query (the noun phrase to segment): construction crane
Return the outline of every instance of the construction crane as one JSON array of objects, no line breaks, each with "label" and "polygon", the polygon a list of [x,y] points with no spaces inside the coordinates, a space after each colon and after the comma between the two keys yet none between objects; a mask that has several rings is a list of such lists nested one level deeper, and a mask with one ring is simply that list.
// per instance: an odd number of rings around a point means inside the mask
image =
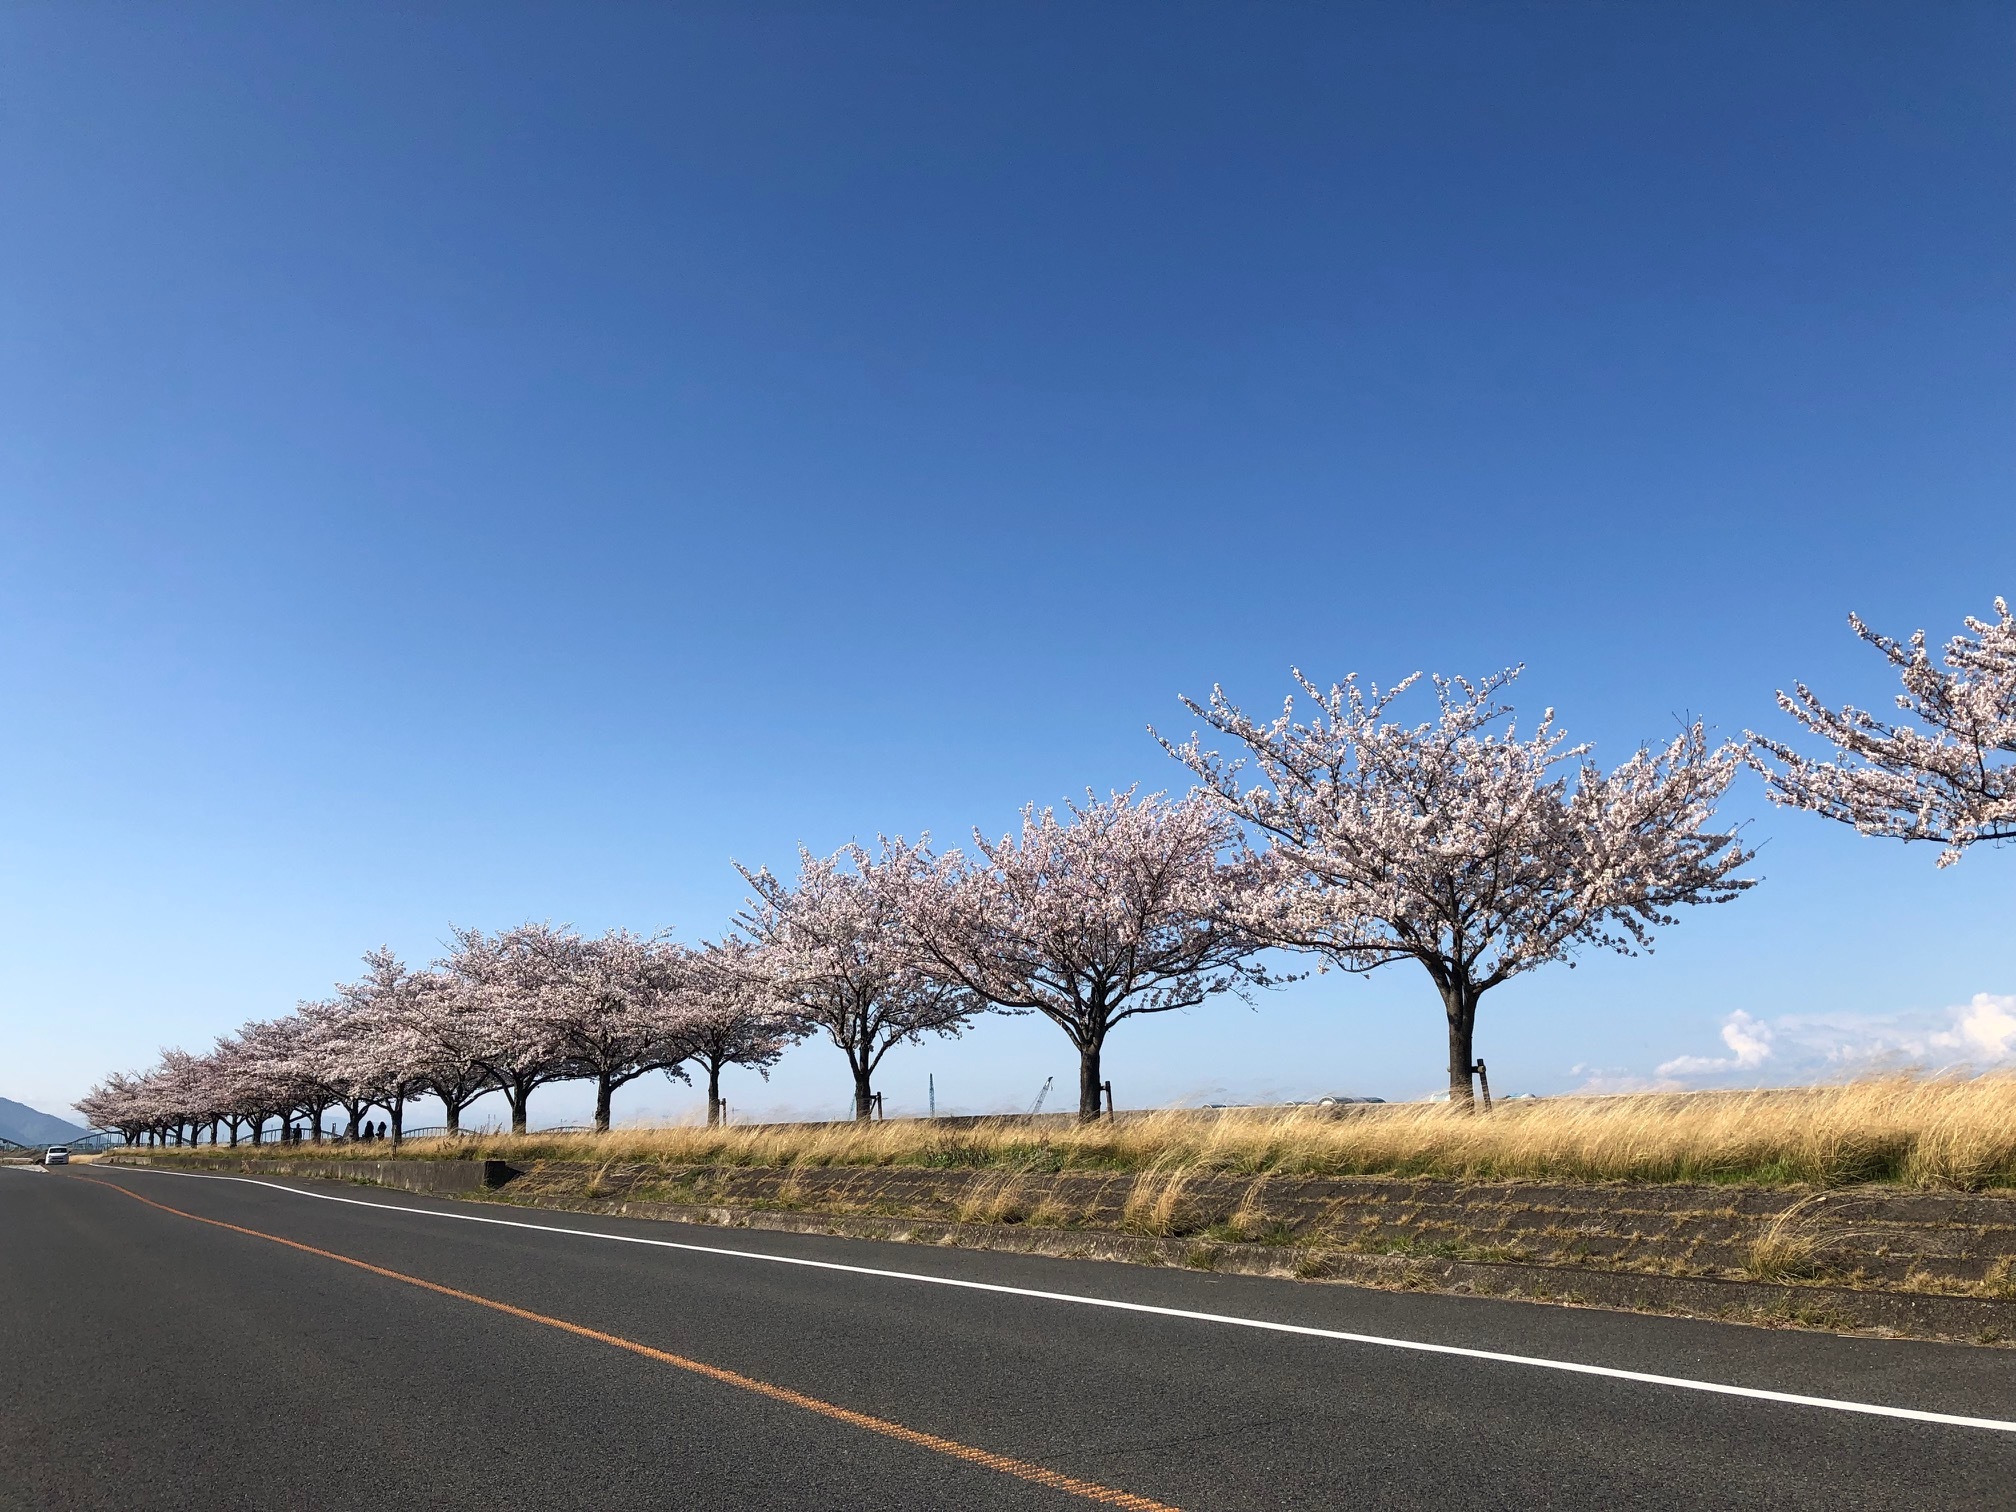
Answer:
[{"label": "construction crane", "polygon": [[1033,1116],[1039,1113],[1054,1081],[1054,1075],[1047,1078],[1039,1092],[1030,1110],[1030,1115]]}]

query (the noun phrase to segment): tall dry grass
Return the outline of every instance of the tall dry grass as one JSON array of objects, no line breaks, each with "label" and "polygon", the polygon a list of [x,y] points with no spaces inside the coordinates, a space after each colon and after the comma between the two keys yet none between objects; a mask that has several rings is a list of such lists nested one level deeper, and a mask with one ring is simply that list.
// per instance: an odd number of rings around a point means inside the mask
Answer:
[{"label": "tall dry grass", "polygon": [[1091,1125],[1010,1118],[977,1122],[912,1120],[849,1124],[623,1128],[604,1135],[492,1135],[410,1142],[401,1153],[417,1158],[492,1158],[768,1167],[912,1165],[1004,1171],[1097,1170],[1175,1173],[1370,1174],[1653,1182],[1688,1181],[1834,1185],[1872,1180],[1933,1189],[2016,1185],[2016,1074],[1962,1078],[1895,1076],[1824,1087],[1743,1092],[1552,1098],[1500,1104],[1491,1114],[1464,1114],[1439,1104],[1208,1111],[1169,1109]]}]

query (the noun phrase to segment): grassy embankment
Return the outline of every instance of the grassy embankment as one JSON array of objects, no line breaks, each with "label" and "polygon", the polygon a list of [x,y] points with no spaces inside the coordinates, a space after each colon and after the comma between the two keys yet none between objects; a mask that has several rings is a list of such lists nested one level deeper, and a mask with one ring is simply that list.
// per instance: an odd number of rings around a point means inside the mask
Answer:
[{"label": "grassy embankment", "polygon": [[[1438,1104],[1206,1111],[1170,1109],[1093,1125],[1008,1118],[975,1124],[904,1120],[859,1124],[766,1125],[714,1130],[693,1126],[619,1128],[606,1135],[486,1135],[408,1142],[403,1157],[646,1163],[672,1167],[909,1166],[1002,1171],[1118,1171],[1306,1175],[1394,1175],[1456,1178],[1838,1185],[1873,1181],[1927,1189],[2016,1188],[2016,1074],[1965,1079],[1897,1076],[1808,1089],[1543,1099],[1500,1104],[1489,1116],[1460,1114]],[[287,1154],[385,1158],[387,1146],[290,1148]],[[240,1146],[239,1155],[283,1153]],[[183,1154],[208,1157],[208,1145]]]}]

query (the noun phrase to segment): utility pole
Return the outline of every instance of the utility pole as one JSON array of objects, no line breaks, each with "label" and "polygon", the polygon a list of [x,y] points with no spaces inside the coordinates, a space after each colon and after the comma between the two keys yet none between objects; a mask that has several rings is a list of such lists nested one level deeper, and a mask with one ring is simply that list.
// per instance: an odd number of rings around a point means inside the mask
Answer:
[{"label": "utility pole", "polygon": [[935,1074],[929,1074],[927,1078],[929,1117],[935,1119]]}]

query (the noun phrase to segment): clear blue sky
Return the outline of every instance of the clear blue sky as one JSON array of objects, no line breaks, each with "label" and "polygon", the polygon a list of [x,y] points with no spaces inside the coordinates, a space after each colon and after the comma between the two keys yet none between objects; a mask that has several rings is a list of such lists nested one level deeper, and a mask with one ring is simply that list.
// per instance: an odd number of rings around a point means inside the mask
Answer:
[{"label": "clear blue sky", "polygon": [[[882,830],[958,838],[1088,787],[1181,785],[1143,726],[1187,733],[1179,692],[1276,704],[1296,663],[1321,680],[1529,664],[1518,694],[1614,761],[1692,712],[1730,733],[1777,723],[1771,692],[1801,675],[1838,700],[1881,701],[1890,686],[1843,616],[1944,636],[2016,586],[2015,15],[2006,5],[446,5],[131,6],[65,1],[0,11],[0,1092],[57,1112],[95,1077],[323,993],[380,940],[427,959],[452,923],[721,930],[743,894],[729,858],[773,865]],[[2016,853],[1979,852],[1957,867],[1767,807],[1747,777],[1729,806],[1764,846],[1757,891],[1670,930],[1656,956],[1543,971],[1486,999],[1478,1039],[1501,1091],[1643,1081],[1679,1057],[1730,1057],[1719,1032],[1739,1012],[1776,1047],[1730,1074],[1812,1076],[1863,1053],[1952,1043],[1960,1005],[2016,993]],[[1123,1101],[1429,1091],[1443,1081],[1440,1012],[1425,975],[1399,967],[1121,1029],[1108,1056]],[[999,1021],[889,1064],[891,1106],[1010,1107],[1074,1063],[1047,1024]],[[743,1107],[835,1113],[848,1093],[838,1052],[811,1045],[728,1092]],[[619,1117],[681,1110],[692,1096],[654,1081],[619,1097]],[[579,1114],[585,1092],[535,1097],[535,1122]]]}]

